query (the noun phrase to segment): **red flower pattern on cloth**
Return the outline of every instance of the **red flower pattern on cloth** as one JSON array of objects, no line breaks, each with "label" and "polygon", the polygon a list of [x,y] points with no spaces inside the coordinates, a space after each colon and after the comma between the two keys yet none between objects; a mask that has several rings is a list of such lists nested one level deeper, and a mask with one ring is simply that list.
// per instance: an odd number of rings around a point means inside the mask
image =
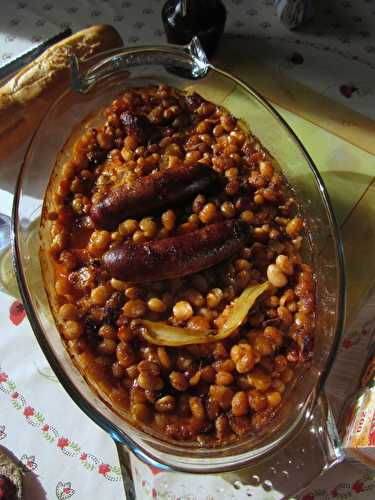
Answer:
[{"label": "red flower pattern on cloth", "polygon": [[70,442],[67,438],[63,437],[62,437],[58,439],[57,446],[62,449],[64,449],[64,447],[68,446]]},{"label": "red flower pattern on cloth", "polygon": [[8,375],[6,373],[2,372],[0,374],[0,383],[6,382],[8,379]]},{"label": "red flower pattern on cloth", "polygon": [[163,472],[160,468],[150,465],[149,467],[153,475],[155,476],[160,473]]},{"label": "red flower pattern on cloth", "polygon": [[58,500],[66,500],[70,498],[75,494],[75,490],[71,487],[71,482],[65,482],[61,481],[57,484],[56,489],[56,496]]},{"label": "red flower pattern on cloth", "polygon": [[109,471],[110,473],[111,467],[107,464],[105,464],[103,463],[99,465],[98,470],[99,474],[101,474],[105,476]]},{"label": "red flower pattern on cloth", "polygon": [[29,456],[25,454],[23,454],[20,459],[20,460],[27,470],[35,470],[38,466],[34,455],[31,455]]},{"label": "red flower pattern on cloth", "polygon": [[12,303],[12,304],[9,310],[9,317],[12,323],[16,326],[17,326],[22,322],[26,315],[26,313],[23,305],[21,301],[17,300]]},{"label": "red flower pattern on cloth", "polygon": [[358,92],[359,90],[358,88],[353,85],[347,84],[342,84],[339,89],[341,94],[345,97],[347,98],[351,98],[353,94]]},{"label": "red flower pattern on cloth", "polygon": [[352,341],[348,339],[344,339],[343,343],[342,344],[343,348],[348,349],[353,345]]},{"label": "red flower pattern on cloth", "polygon": [[304,63],[304,58],[302,54],[298,52],[293,52],[288,58],[288,60],[292,63],[296,65],[300,65]]},{"label": "red flower pattern on cloth", "polygon": [[5,431],[5,425],[1,425],[0,428],[0,440],[4,439],[8,436],[7,435]]},{"label": "red flower pattern on cloth", "polygon": [[33,408],[30,406],[26,406],[24,409],[23,414],[27,417],[33,416],[35,412],[34,408]]},{"label": "red flower pattern on cloth", "polygon": [[358,480],[352,485],[352,490],[356,492],[356,493],[360,493],[364,491],[364,485],[362,481]]}]

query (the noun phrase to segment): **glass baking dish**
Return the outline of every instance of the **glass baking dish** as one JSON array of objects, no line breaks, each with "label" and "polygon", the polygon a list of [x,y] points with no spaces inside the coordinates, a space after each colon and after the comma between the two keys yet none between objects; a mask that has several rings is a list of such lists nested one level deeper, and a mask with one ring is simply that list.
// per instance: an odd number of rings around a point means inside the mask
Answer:
[{"label": "glass baking dish", "polygon": [[[82,74],[75,58],[71,61],[72,74],[71,85],[51,107],[31,141],[18,179],[13,210],[13,250],[18,282],[27,313],[38,342],[63,386],[84,412],[111,435],[114,440],[148,464],[173,471],[209,474],[243,470],[227,475],[229,481],[245,484],[254,476],[270,483],[283,496],[289,496],[302,488],[324,469],[342,459],[334,424],[324,393],[324,385],[332,363],[344,323],[345,293],[343,252],[339,232],[325,186],[311,159],[293,132],[275,110],[253,89],[235,77],[209,63],[198,41],[194,39],[188,47],[170,46],[141,47],[109,51],[93,58]],[[208,449],[168,440],[145,429],[138,429],[108,406],[88,384],[67,354],[52,316],[43,284],[38,254],[39,244],[37,228],[40,219],[45,191],[57,157],[73,130],[78,131],[84,119],[129,87],[164,83],[180,89],[193,89],[209,100],[223,105],[235,116],[242,119],[277,161],[297,196],[303,203],[302,209],[308,224],[316,286],[316,308],[317,313],[315,349],[311,367],[300,374],[291,393],[265,432],[222,448]],[[291,479],[291,474],[301,467],[301,463],[305,464],[298,476]]]}]

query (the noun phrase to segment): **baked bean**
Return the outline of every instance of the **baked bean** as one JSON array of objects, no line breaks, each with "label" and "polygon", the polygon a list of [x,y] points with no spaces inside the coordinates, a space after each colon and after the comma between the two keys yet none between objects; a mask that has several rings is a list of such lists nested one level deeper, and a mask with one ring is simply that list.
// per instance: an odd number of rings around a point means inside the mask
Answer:
[{"label": "baked bean", "polygon": [[174,388],[177,390],[182,392],[187,390],[189,386],[189,384],[187,380],[184,375],[180,372],[174,371],[172,371],[169,376],[169,379],[172,386]]},{"label": "baked bean", "polygon": [[189,384],[192,386],[197,385],[199,382],[201,378],[201,373],[202,372],[198,371],[189,379]]},{"label": "baked bean", "polygon": [[199,194],[194,200],[192,206],[193,211],[198,214],[203,208],[205,204],[206,199],[205,199],[204,195]]},{"label": "baked bean", "polygon": [[248,398],[245,391],[240,391],[236,393],[235,393],[233,397],[231,405],[232,405],[232,412],[234,416],[242,416],[247,414],[249,410],[249,405]]},{"label": "baked bean", "polygon": [[64,323],[63,332],[65,339],[69,340],[73,340],[77,339],[83,334],[84,330],[83,325],[80,323],[76,321],[72,320],[69,320]]},{"label": "baked bean", "polygon": [[293,274],[293,264],[291,263],[287,255],[279,255],[276,259],[276,265],[280,270],[283,273],[289,276]]},{"label": "baked bean", "polygon": [[223,297],[223,291],[219,288],[214,288],[208,293],[206,298],[208,306],[213,309],[217,307],[221,301]]},{"label": "baked bean", "polygon": [[170,395],[168,395],[158,399],[155,403],[155,408],[158,412],[165,413],[166,413],[174,411],[176,402],[174,396]]},{"label": "baked bean", "polygon": [[267,390],[270,386],[272,381],[270,376],[265,373],[259,369],[257,368],[247,375],[247,376],[249,383],[257,389],[263,392]]},{"label": "baked bean", "polygon": [[282,399],[281,396],[280,392],[276,391],[273,391],[266,394],[268,405],[273,408],[274,408],[280,404]]},{"label": "baked bean", "polygon": [[222,385],[227,386],[225,385],[230,385],[233,383],[234,379],[233,375],[232,375],[228,372],[223,371],[219,371],[216,375],[215,380],[216,385]]},{"label": "baked bean", "polygon": [[57,294],[62,296],[67,295],[72,291],[70,282],[69,281],[66,277],[61,277],[56,281],[55,285],[55,289]]},{"label": "baked bean", "polygon": [[161,390],[164,384],[163,381],[160,377],[154,375],[150,372],[146,371],[142,371],[138,377],[137,381],[140,387],[144,389],[153,390]]},{"label": "baked bean", "polygon": [[299,217],[295,217],[287,224],[286,229],[286,231],[289,236],[296,237],[302,229],[303,225],[303,220]]},{"label": "baked bean", "polygon": [[211,366],[206,366],[201,369],[201,379],[205,381],[210,383],[214,382],[216,375],[214,368]]},{"label": "baked bean", "polygon": [[223,203],[220,208],[221,213],[223,214],[225,218],[233,218],[235,215],[236,211],[234,206],[232,202],[227,201]]},{"label": "baked bean", "polygon": [[261,392],[260,391],[255,389],[248,392],[248,402],[250,407],[253,411],[258,412],[264,410],[267,406],[267,399],[265,395]]},{"label": "baked bean", "polygon": [[161,365],[164,369],[170,369],[172,365],[172,363],[167,351],[165,347],[158,347],[157,350],[158,357]]},{"label": "baked bean", "polygon": [[78,264],[78,260],[76,256],[71,252],[70,252],[66,250],[62,251],[60,255],[59,260],[64,266],[68,271],[74,270],[77,266]]},{"label": "baked bean", "polygon": [[141,422],[148,422],[153,419],[152,418],[152,412],[150,407],[145,403],[138,403],[131,405],[131,413],[134,419]]},{"label": "baked bean", "polygon": [[195,307],[201,307],[205,304],[205,300],[202,294],[197,291],[194,289],[188,289],[184,294],[184,298],[191,304]]},{"label": "baked bean", "polygon": [[104,338],[101,343],[99,343],[98,347],[98,351],[102,354],[107,354],[107,355],[115,353],[117,347],[117,343],[113,340],[109,338]]},{"label": "baked bean", "polygon": [[254,366],[255,359],[252,347],[248,344],[239,344],[233,346],[230,353],[232,360],[235,364],[237,372],[241,373],[246,373],[250,371]]},{"label": "baked bean", "polygon": [[132,219],[127,219],[119,225],[118,229],[120,234],[124,236],[128,236],[134,234],[134,233],[138,228],[138,223],[136,220]]},{"label": "baked bean", "polygon": [[109,297],[111,292],[110,292],[106,286],[102,285],[100,285],[92,290],[91,293],[91,300],[93,304],[98,305],[104,305],[106,301]]},{"label": "baked bean", "polygon": [[147,303],[148,308],[153,312],[160,313],[166,311],[166,306],[163,301],[158,298],[154,297],[150,299],[149,299]]},{"label": "baked bean", "polygon": [[267,277],[270,283],[274,286],[278,288],[285,287],[288,281],[287,278],[283,272],[274,264],[270,264],[267,269]]},{"label": "baked bean", "polygon": [[123,311],[125,316],[129,318],[140,318],[145,315],[146,309],[146,307],[145,302],[139,299],[135,299],[133,300],[128,300],[123,307]]},{"label": "baked bean", "polygon": [[241,272],[239,271],[248,270],[251,266],[251,265],[248,260],[244,259],[237,259],[234,264],[235,266],[236,271]]},{"label": "baked bean", "polygon": [[137,364],[137,370],[140,372],[147,372],[151,374],[152,375],[156,376],[160,374],[160,368],[158,364],[154,362],[148,360],[144,360]]},{"label": "baked bean", "polygon": [[280,319],[287,325],[291,325],[293,322],[293,316],[289,310],[284,306],[279,306],[277,309],[277,313]]},{"label": "baked bean", "polygon": [[133,234],[132,238],[134,242],[141,242],[146,240],[147,239],[145,234],[144,232],[140,230],[136,230]]},{"label": "baked bean", "polygon": [[114,278],[113,277],[110,281],[110,284],[112,288],[118,291],[124,291],[126,287],[126,283],[120,280],[118,280]]},{"label": "baked bean", "polygon": [[155,221],[150,218],[145,218],[140,221],[139,226],[140,228],[143,232],[146,238],[153,238],[157,233],[158,228],[156,223],[155,222]]},{"label": "baked bean", "polygon": [[278,347],[282,345],[283,339],[282,332],[281,334],[280,330],[275,327],[271,326],[267,326],[264,330],[264,337],[268,339],[272,342],[272,344]]},{"label": "baked bean", "polygon": [[235,366],[234,362],[230,359],[220,359],[216,361],[215,361],[213,365],[214,369],[218,372],[232,372],[235,370]]},{"label": "baked bean", "polygon": [[89,252],[94,256],[98,257],[102,255],[106,249],[110,242],[110,232],[103,230],[96,230],[91,235],[88,247]]},{"label": "baked bean", "polygon": [[229,424],[227,416],[222,414],[215,419],[215,427],[216,433],[218,437],[220,440],[224,438],[228,433],[230,430]]},{"label": "baked bean", "polygon": [[210,323],[206,318],[202,318],[202,316],[193,316],[189,319],[188,324],[187,323],[188,328],[192,328],[194,330],[209,330],[210,328]]},{"label": "baked bean", "polygon": [[205,205],[202,209],[199,214],[199,218],[204,224],[208,224],[213,222],[216,219],[217,215],[217,210],[215,204],[214,204],[210,202]]},{"label": "baked bean", "polygon": [[67,320],[73,320],[77,319],[78,313],[77,309],[75,305],[70,303],[66,303],[61,306],[59,310],[59,315],[61,319],[62,320],[66,321]]},{"label": "baked bean", "polygon": [[189,302],[185,301],[180,301],[175,304],[173,308],[173,312],[174,316],[177,321],[186,321],[190,319],[191,318],[193,314],[193,310]]},{"label": "baked bean", "polygon": [[215,137],[219,137],[223,135],[225,132],[225,130],[223,126],[221,125],[216,125],[213,130],[213,133]]},{"label": "baked bean", "polygon": [[189,400],[189,405],[192,415],[196,418],[200,419],[204,419],[206,414],[205,415],[205,411],[201,398],[197,397],[190,397]]},{"label": "baked bean", "polygon": [[259,163],[259,170],[262,176],[269,177],[267,178],[272,178],[273,174],[273,167],[271,162],[269,161],[262,161],[260,162]]},{"label": "baked bean", "polygon": [[254,343],[254,347],[261,355],[262,356],[266,356],[271,355],[273,351],[272,344],[268,338],[267,337],[263,335],[258,335],[260,336],[257,336]]},{"label": "baked bean", "polygon": [[116,356],[119,363],[119,364],[125,368],[127,368],[132,365],[135,361],[135,357],[131,348],[128,343],[121,342],[117,345],[116,352]]},{"label": "baked bean", "polygon": [[162,214],[161,219],[163,226],[169,231],[170,231],[174,228],[176,219],[176,216],[173,210],[168,210]]},{"label": "baked bean", "polygon": [[117,332],[115,328],[113,326],[106,324],[105,324],[101,326],[98,331],[98,335],[106,339],[116,340],[117,336]]},{"label": "baked bean", "polygon": [[252,223],[254,219],[254,215],[252,211],[248,210],[246,210],[241,213],[241,219],[247,223],[250,224]]},{"label": "baked bean", "polygon": [[219,404],[221,408],[226,409],[230,409],[232,401],[234,395],[233,390],[228,387],[221,385],[211,385],[209,391],[210,397]]}]

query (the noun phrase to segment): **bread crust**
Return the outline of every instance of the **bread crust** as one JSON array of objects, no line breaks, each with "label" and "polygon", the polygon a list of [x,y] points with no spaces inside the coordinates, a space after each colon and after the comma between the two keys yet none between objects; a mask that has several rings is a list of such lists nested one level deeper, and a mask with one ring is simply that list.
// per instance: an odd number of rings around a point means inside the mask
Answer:
[{"label": "bread crust", "polygon": [[19,72],[0,89],[0,161],[22,144],[31,135],[38,125],[49,107],[67,87],[70,77],[69,60],[71,55],[75,54],[83,65],[91,57],[103,51],[113,49],[123,45],[120,35],[111,25],[96,25],[76,33],[51,47]]}]

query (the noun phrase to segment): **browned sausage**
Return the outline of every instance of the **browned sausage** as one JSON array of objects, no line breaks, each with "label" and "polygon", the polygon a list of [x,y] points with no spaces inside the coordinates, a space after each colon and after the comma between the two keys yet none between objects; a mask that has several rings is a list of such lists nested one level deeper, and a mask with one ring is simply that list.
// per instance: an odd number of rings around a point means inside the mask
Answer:
[{"label": "browned sausage", "polygon": [[208,166],[201,162],[191,166],[177,167],[164,170],[136,180],[132,186],[124,185],[112,191],[100,202],[91,208],[91,217],[96,227],[107,229],[114,229],[123,220],[128,217],[141,216],[152,213],[157,210],[185,202],[194,195],[205,191],[212,186],[217,178],[217,174]]},{"label": "browned sausage", "polygon": [[208,225],[198,230],[179,236],[147,242],[140,242],[136,243],[128,241],[119,247],[109,250],[103,256],[103,262],[104,266],[111,276],[121,280],[138,283],[152,281],[156,281],[189,275],[211,267],[228,258],[233,254],[239,251],[249,239],[249,226],[241,221],[230,220],[224,222]]}]

